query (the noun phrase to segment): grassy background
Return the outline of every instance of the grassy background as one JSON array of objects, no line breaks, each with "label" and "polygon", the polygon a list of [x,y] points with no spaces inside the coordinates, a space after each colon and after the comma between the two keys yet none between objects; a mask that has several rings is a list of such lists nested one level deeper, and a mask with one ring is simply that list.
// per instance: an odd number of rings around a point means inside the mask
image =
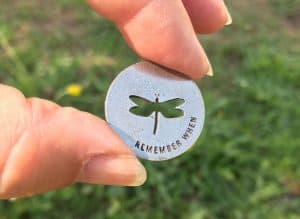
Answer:
[{"label": "grassy background", "polygon": [[[300,213],[300,42],[300,0],[263,0],[241,1],[227,0],[228,4],[233,16],[234,24],[214,36],[200,36],[212,62],[217,76],[198,82],[206,101],[207,115],[204,132],[194,150],[175,160],[159,163],[143,161],[149,173],[149,179],[142,188],[124,188],[103,186],[77,185],[29,199],[0,201],[0,219],[57,218],[72,219],[107,218],[111,219],[118,218],[161,219],[165,218],[208,219],[222,218],[227,219],[300,219]],[[29,96],[37,96],[51,99],[63,105],[70,105],[96,114],[103,117],[103,101],[110,83],[123,68],[139,60],[137,56],[127,47],[120,35],[111,23],[97,16],[82,1],[76,0],[47,1],[31,0],[0,0],[0,82],[16,86]],[[71,83],[78,83],[85,87],[80,97],[65,96],[65,88]]]}]

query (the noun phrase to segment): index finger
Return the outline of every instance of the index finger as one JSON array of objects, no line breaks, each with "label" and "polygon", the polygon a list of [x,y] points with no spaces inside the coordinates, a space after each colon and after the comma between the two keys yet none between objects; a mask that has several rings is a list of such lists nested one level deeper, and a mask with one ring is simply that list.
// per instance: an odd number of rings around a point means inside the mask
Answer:
[{"label": "index finger", "polygon": [[145,0],[132,4],[132,1],[114,1],[112,4],[110,0],[89,0],[89,2],[96,10],[114,21],[122,33],[131,48],[132,48],[143,58],[185,74],[194,79],[198,79],[208,74],[212,74],[212,70],[208,59],[203,48],[198,41],[193,26],[185,8],[181,0],[166,0],[162,1],[152,0]]}]

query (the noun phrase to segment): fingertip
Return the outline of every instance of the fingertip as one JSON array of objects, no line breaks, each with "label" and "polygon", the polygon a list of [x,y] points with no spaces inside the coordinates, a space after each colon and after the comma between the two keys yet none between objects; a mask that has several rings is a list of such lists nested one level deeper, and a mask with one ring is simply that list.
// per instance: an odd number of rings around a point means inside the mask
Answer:
[{"label": "fingertip", "polygon": [[196,55],[194,59],[190,64],[185,67],[185,72],[182,73],[184,73],[194,80],[200,80],[206,76],[212,76],[213,74],[213,69],[209,60],[206,54],[203,49],[203,51],[199,60],[199,55],[197,60],[196,58],[198,57]]},{"label": "fingertip", "polygon": [[217,32],[225,26],[223,25],[228,25],[232,23],[232,19],[229,11],[227,7],[224,2],[225,1],[219,0],[208,0],[204,1],[200,0],[182,0],[193,24],[195,31],[200,34],[208,34],[212,33]]},{"label": "fingertip", "polygon": [[127,186],[138,187],[136,186],[141,186],[146,182],[147,178],[147,172],[143,165],[139,162],[140,167],[139,171],[136,172],[135,178],[132,183],[127,185]]}]

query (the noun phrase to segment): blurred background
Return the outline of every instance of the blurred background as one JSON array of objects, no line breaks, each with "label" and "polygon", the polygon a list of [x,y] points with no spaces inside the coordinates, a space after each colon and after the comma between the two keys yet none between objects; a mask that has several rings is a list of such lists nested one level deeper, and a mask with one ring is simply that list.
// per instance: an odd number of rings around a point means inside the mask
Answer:
[{"label": "blurred background", "polygon": [[[207,113],[204,131],[193,150],[177,159],[159,163],[143,161],[148,171],[149,178],[146,184],[139,188],[127,188],[104,186],[76,185],[68,188],[27,199],[0,201],[0,219],[29,219],[62,218],[66,219],[115,218],[163,219],[167,218],[202,219],[300,219],[300,0],[228,0],[227,4],[233,16],[233,24],[219,33],[209,36],[200,36],[214,67],[216,77],[203,79],[199,84],[205,98]],[[0,0],[0,82],[17,87],[28,96],[37,96],[53,100],[62,105],[70,105],[103,117],[103,103],[108,87],[117,74],[127,66],[140,60],[127,46],[121,36],[112,23],[96,15],[83,1],[77,0],[44,1],[36,0]]]}]

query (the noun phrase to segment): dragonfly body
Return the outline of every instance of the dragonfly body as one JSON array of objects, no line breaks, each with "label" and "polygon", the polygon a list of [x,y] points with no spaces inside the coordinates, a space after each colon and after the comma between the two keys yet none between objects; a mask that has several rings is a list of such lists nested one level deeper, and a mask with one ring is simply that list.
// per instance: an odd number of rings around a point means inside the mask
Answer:
[{"label": "dragonfly body", "polygon": [[156,96],[155,102],[153,102],[142,97],[132,95],[132,96],[128,97],[137,105],[128,110],[132,113],[138,116],[148,117],[154,113],[154,125],[153,134],[155,135],[157,131],[159,117],[159,113],[160,113],[166,118],[175,118],[183,116],[184,112],[180,109],[177,108],[185,102],[183,99],[177,98],[169,100],[163,102],[159,102],[159,98],[157,97]]}]

